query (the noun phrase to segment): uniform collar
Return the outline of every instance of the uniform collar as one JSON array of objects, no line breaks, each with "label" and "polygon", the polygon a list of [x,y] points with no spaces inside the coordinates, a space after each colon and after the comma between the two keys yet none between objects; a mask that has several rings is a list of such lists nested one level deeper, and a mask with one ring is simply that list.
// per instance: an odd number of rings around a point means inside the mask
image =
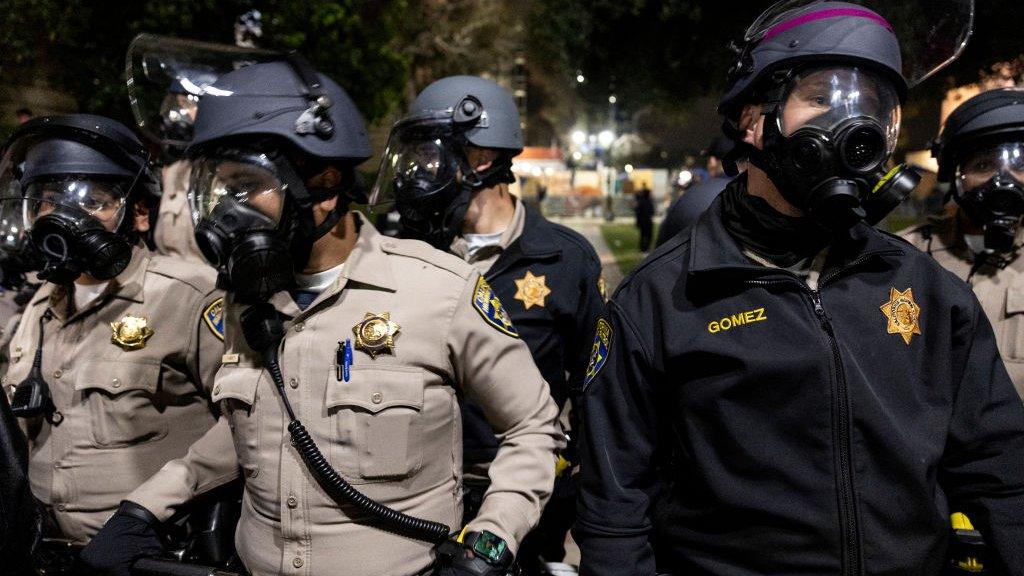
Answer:
[{"label": "uniform collar", "polygon": [[357,239],[352,251],[345,261],[342,272],[334,282],[316,297],[306,309],[300,310],[287,291],[278,292],[270,300],[277,310],[294,318],[305,317],[316,311],[321,303],[335,296],[351,283],[392,291],[397,290],[386,249],[393,240],[379,233],[373,225],[358,211],[352,211],[358,232]]},{"label": "uniform collar", "polygon": [[[102,304],[109,297],[122,299],[140,303],[144,303],[144,282],[150,259],[148,251],[136,245],[132,251],[132,257],[127,267],[111,281],[101,296],[88,305],[82,310],[76,312],[72,317],[77,317],[82,313]],[[32,304],[37,305],[44,302],[49,302],[50,307],[57,315],[62,317],[67,309],[68,287],[47,282],[42,285],[33,298]]]},{"label": "uniform collar", "polygon": [[[722,221],[721,197],[718,197],[698,220],[690,236],[691,251],[688,271],[691,276],[716,275],[721,274],[748,278],[782,273],[779,269],[770,268],[754,263],[744,254],[743,250],[727,231]],[[829,247],[829,256],[826,269],[842,268],[862,259],[878,256],[903,254],[905,252],[887,239],[884,234],[861,222],[834,240]]]}]

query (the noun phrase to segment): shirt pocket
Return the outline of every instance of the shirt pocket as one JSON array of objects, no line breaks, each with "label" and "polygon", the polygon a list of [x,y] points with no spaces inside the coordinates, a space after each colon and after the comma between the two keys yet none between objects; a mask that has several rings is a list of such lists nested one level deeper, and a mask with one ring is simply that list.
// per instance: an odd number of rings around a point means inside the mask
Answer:
[{"label": "shirt pocket", "polygon": [[83,402],[88,408],[94,445],[98,448],[115,448],[142,444],[163,438],[168,433],[168,424],[153,401],[159,383],[161,367],[159,363],[118,360],[91,360],[85,362],[75,383],[75,390],[81,393]]},{"label": "shirt pocket", "polygon": [[212,401],[219,404],[223,414],[230,426],[237,456],[247,479],[253,479],[260,475],[261,469],[259,462],[260,438],[260,415],[256,407],[258,386],[264,372],[262,368],[231,365],[223,365],[215,375],[215,383],[211,397]]},{"label": "shirt pocket", "polygon": [[422,465],[421,416],[424,403],[425,377],[420,368],[352,368],[350,382],[338,382],[333,367],[328,374],[325,397],[332,461],[353,483],[365,483],[406,478],[417,472]]}]

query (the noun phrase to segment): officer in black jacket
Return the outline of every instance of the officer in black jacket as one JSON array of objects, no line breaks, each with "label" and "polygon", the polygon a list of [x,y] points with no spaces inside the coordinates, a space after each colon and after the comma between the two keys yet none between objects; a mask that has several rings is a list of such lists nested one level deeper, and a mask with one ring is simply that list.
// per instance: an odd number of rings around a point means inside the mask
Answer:
[{"label": "officer in black jacket", "polygon": [[[370,202],[379,211],[397,208],[406,234],[452,252],[477,267],[503,303],[520,337],[526,342],[560,409],[580,388],[585,375],[595,326],[604,304],[600,286],[601,264],[592,246],[580,234],[550,221],[510,193],[512,159],[523,147],[519,116],[513,97],[497,83],[479,77],[455,76],[438,80],[425,88],[412,104],[409,115],[394,126]],[[537,530],[527,538],[517,558],[529,574],[539,572],[536,557],[559,562],[564,555],[563,542],[574,517],[574,493],[567,472],[561,475]],[[479,407],[463,400],[464,453],[466,518],[472,518],[488,487],[487,468],[500,445]],[[559,464],[563,472],[574,458],[570,447]]]},{"label": "officer in black jacket", "polygon": [[751,33],[722,108],[752,162],[746,175],[734,180],[698,222],[690,237],[678,236],[656,251],[617,291],[599,325],[583,397],[581,494],[575,535],[583,554],[582,572],[588,576],[676,574],[939,574],[944,563],[951,507],[966,511],[995,550],[992,565],[1011,575],[1024,575],[1024,409],[998,355],[991,327],[969,287],[902,240],[873,229],[860,219],[871,207],[880,167],[892,152],[905,84],[892,27],[877,13],[856,4],[818,1],[767,14]]}]

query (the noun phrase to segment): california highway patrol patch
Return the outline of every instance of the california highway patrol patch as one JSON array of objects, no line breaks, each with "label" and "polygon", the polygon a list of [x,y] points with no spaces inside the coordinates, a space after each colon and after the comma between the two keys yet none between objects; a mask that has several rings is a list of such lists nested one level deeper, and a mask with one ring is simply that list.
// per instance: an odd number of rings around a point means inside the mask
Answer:
[{"label": "california highway patrol patch", "polygon": [[597,375],[603,367],[608,357],[610,348],[611,330],[610,324],[603,318],[598,320],[594,342],[583,385],[585,389]]},{"label": "california highway patrol patch", "polygon": [[480,276],[477,281],[473,294],[472,305],[479,312],[486,322],[507,335],[518,338],[518,333],[514,327],[510,317],[504,309],[500,301],[484,278]]},{"label": "california highway patrol patch", "polygon": [[209,304],[203,312],[203,320],[211,331],[222,341],[224,340],[223,300],[223,298],[218,298]]}]

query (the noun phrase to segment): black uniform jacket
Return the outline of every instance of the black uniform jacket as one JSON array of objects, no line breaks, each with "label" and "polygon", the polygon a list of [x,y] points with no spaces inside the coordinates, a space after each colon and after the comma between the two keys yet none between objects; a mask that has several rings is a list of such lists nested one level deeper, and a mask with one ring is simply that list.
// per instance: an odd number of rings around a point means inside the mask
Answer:
[{"label": "black uniform jacket", "polygon": [[[601,266],[593,247],[579,234],[563,226],[549,221],[531,207],[525,205],[526,213],[524,227],[520,237],[510,244],[484,276],[511,318],[520,338],[526,342],[541,373],[550,386],[552,397],[561,409],[573,389],[579,391],[585,374],[596,322],[605,307],[599,286]],[[464,458],[467,463],[490,462],[497,452],[498,442],[478,407],[463,401]],[[529,307],[516,281],[525,279],[528,271],[535,277],[543,276],[545,286],[550,292],[543,298],[543,306],[533,302]]]},{"label": "black uniform jacket", "polygon": [[582,550],[583,575],[671,574],[844,574],[937,575],[946,549],[952,504],[968,514],[1012,575],[1024,574],[1024,409],[998,355],[990,326],[968,286],[904,241],[860,224],[832,246],[816,291],[787,271],[751,264],[723,227],[719,200],[701,218],[690,237],[678,236],[659,249],[620,286],[607,308],[611,332],[584,390],[581,496],[576,536]]}]

